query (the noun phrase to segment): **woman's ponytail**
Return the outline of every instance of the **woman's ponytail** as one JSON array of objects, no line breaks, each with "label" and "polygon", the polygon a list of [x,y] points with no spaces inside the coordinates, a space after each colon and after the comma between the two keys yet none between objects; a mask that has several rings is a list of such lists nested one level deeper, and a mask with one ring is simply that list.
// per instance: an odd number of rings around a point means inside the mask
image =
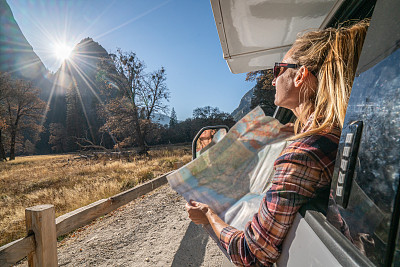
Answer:
[{"label": "woman's ponytail", "polygon": [[320,31],[316,31],[308,32],[298,38],[294,44],[292,58],[296,63],[306,66],[309,70],[317,76],[318,84],[312,95],[307,99],[302,113],[295,124],[296,133],[305,126],[301,122],[313,113],[311,124],[307,126],[307,131],[294,137],[297,138],[325,131],[330,129],[335,126],[342,128],[353,81],[359,58],[369,22],[367,19],[348,27],[330,28]]}]

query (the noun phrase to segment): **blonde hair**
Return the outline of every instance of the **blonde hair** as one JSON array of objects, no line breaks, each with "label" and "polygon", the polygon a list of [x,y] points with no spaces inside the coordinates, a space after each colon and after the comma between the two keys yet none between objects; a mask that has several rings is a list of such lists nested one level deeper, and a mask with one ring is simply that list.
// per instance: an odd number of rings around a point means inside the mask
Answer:
[{"label": "blonde hair", "polygon": [[[346,27],[341,25],[339,28],[328,28],[323,30],[308,32],[298,38],[293,45],[293,52],[290,57],[298,64],[304,66],[317,77],[317,85],[312,86],[311,82],[306,83],[302,91],[307,96],[302,112],[297,119],[295,123],[295,131],[296,135],[294,139],[330,130],[336,126],[342,128],[353,81],[358,61],[363,43],[370,20],[363,20],[351,26]],[[299,133],[299,129],[305,128],[304,122],[312,115],[311,122],[307,127],[305,132]]]}]

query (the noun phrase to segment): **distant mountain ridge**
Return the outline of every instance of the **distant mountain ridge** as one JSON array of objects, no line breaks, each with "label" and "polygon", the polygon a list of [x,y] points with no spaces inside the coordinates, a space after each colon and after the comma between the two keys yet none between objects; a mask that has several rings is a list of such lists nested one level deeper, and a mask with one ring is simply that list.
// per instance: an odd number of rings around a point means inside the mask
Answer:
[{"label": "distant mountain ridge", "polygon": [[19,27],[6,0],[0,0],[0,71],[10,73],[13,78],[28,80],[32,82],[34,86],[40,89],[40,98],[49,104],[49,109],[46,115],[46,120],[44,124],[46,131],[41,134],[41,139],[37,145],[39,153],[50,153],[50,147],[48,143],[50,134],[48,130],[51,123],[59,123],[66,126],[67,106],[67,90],[74,87],[79,91],[79,97],[83,107],[86,126],[90,129],[92,125],[100,124],[99,118],[96,114],[96,108],[95,103],[97,103],[99,92],[96,85],[97,64],[101,58],[109,56],[106,50],[100,45],[89,38],[84,39],[76,45],[71,54],[71,60],[65,60],[55,74],[48,71],[43,63],[36,54]]},{"label": "distant mountain ridge", "polygon": [[254,88],[252,88],[242,97],[239,105],[231,114],[235,121],[238,121],[250,111],[251,101],[252,96],[253,94]]},{"label": "distant mountain ridge", "polygon": [[[71,53],[70,58],[65,60],[57,71],[55,75],[57,80],[57,85],[63,89],[70,87],[74,82],[72,78],[75,78],[78,86],[83,89],[90,86],[95,87],[95,80],[97,72],[97,65],[101,59],[109,57],[107,52],[100,44],[96,42],[91,38],[87,37],[80,41],[74,48]],[[58,93],[63,93],[63,90],[62,90]]]},{"label": "distant mountain ridge", "polygon": [[[80,41],[73,49],[70,60],[65,60],[57,71],[53,74],[47,70],[45,66],[26,39],[14,18],[10,8],[5,0],[0,0],[0,71],[5,72],[10,72],[13,77],[32,81],[35,86],[41,89],[40,97],[50,105],[44,125],[46,131],[42,133],[40,143],[36,145],[39,147],[38,153],[47,153],[51,152],[50,147],[48,143],[50,134],[48,130],[51,123],[59,123],[65,126],[67,114],[67,91],[74,87],[79,93],[79,97],[81,102],[85,108],[84,113],[85,118],[83,126],[89,128],[94,127],[93,132],[96,131],[101,124],[101,120],[96,113],[96,106],[101,96],[96,84],[97,66],[100,60],[105,57],[110,57],[105,49],[91,38],[87,37]],[[253,89],[250,89],[242,98],[238,107],[231,114],[234,118],[237,121],[250,111],[251,100],[253,93]],[[170,120],[169,116],[162,114],[154,114],[153,121],[164,125],[168,125]]]},{"label": "distant mountain ridge", "polygon": [[98,97],[100,93],[96,85],[96,79],[98,64],[103,58],[109,58],[107,51],[98,43],[91,38],[87,37],[80,41],[73,49],[69,58],[65,60],[55,74],[56,94],[64,96],[66,95],[68,89],[75,88],[79,91],[80,96],[84,102],[89,99]]},{"label": "distant mountain ridge", "polygon": [[52,81],[52,75],[46,68],[40,59],[33,50],[32,46],[28,42],[20,29],[6,0],[0,0],[0,72],[9,72],[13,77],[32,81],[34,85],[41,89],[41,98],[45,99],[50,93]]}]

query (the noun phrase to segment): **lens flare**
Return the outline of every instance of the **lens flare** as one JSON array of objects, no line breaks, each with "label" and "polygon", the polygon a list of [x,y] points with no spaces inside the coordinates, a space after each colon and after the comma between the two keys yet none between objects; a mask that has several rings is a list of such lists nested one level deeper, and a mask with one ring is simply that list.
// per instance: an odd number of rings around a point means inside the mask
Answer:
[{"label": "lens flare", "polygon": [[65,44],[57,44],[59,45],[55,45],[54,48],[53,52],[56,57],[60,60],[62,61],[67,59],[69,58],[72,51],[72,47],[69,46]]}]

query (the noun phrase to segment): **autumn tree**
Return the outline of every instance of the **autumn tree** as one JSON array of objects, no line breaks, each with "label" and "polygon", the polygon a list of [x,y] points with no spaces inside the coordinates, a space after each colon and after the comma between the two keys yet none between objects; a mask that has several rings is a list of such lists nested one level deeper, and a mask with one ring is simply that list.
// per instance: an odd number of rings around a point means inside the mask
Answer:
[{"label": "autumn tree", "polygon": [[6,159],[6,155],[4,145],[4,140],[5,130],[7,129],[6,112],[6,103],[5,101],[8,96],[11,92],[12,84],[10,75],[6,73],[0,73],[0,161],[5,161]]},{"label": "autumn tree", "polygon": [[138,104],[140,107],[140,122],[142,126],[142,130],[144,138],[147,143],[153,143],[159,139],[160,139],[160,127],[153,122],[155,112],[156,113],[167,113],[168,107],[165,102],[169,101],[170,94],[166,84],[166,74],[165,70],[162,66],[160,69],[153,72],[144,76],[143,83],[143,87],[138,92]]},{"label": "autumn tree", "polygon": [[99,130],[103,132],[109,133],[110,136],[114,137],[116,147],[121,147],[128,146],[135,142],[136,132],[132,125],[134,125],[134,116],[129,99],[125,97],[121,97],[109,100],[104,106],[99,107],[99,112],[100,116],[105,117],[106,121],[104,125]]},{"label": "autumn tree", "polygon": [[166,74],[165,70],[162,66],[160,69],[149,74],[144,76],[144,86],[138,90],[138,94],[139,104],[145,112],[144,116],[146,120],[150,120],[153,116],[155,112],[160,112],[165,113],[168,111],[168,107],[165,102],[169,100],[170,94],[166,84]]},{"label": "autumn tree", "polygon": [[272,68],[267,70],[263,70],[251,72],[247,73],[246,81],[256,81],[256,84],[253,89],[253,94],[251,100],[251,109],[252,109],[259,105],[264,111],[266,115],[271,116],[273,115],[276,108],[274,103],[275,93],[275,87],[271,84],[274,78]]},{"label": "autumn tree", "polygon": [[98,79],[103,85],[103,92],[107,99],[104,106],[101,108],[101,112],[106,118],[106,123],[102,129],[108,131],[122,139],[124,144],[136,143],[139,148],[138,154],[147,154],[148,148],[146,142],[146,135],[150,128],[151,119],[155,112],[165,111],[166,107],[164,101],[169,99],[169,93],[166,84],[166,73],[164,68],[149,74],[145,74],[145,64],[132,52],[124,52],[119,48],[115,54],[111,54],[111,61],[106,59],[100,63]]},{"label": "autumn tree", "polygon": [[44,111],[47,104],[39,98],[39,89],[33,87],[32,83],[22,80],[16,80],[11,82],[12,84],[12,92],[5,97],[4,102],[6,111],[5,116],[7,127],[10,137],[10,141],[9,160],[15,160],[15,147],[18,134],[30,132],[37,138],[38,134],[42,129],[41,123],[44,119]]}]

